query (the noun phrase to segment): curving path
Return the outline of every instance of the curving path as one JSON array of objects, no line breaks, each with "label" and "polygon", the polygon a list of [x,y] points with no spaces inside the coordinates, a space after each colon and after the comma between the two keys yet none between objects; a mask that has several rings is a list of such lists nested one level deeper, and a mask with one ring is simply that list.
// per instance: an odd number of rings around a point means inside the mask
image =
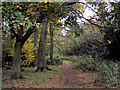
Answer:
[{"label": "curving path", "polygon": [[59,83],[61,86],[67,88],[65,87],[72,88],[105,88],[105,85],[101,83],[94,83],[93,79],[92,81],[91,78],[91,73],[84,73],[75,69],[73,69],[70,63],[66,61],[65,61],[63,65],[63,75],[59,80],[60,83]]},{"label": "curving path", "polygon": [[80,74],[79,76],[77,71],[76,71],[71,67],[70,63],[66,62],[65,62],[63,66],[64,66],[63,69],[63,76],[64,84],[66,84],[70,86],[72,89],[72,87],[75,88],[80,88],[84,87],[85,83],[86,85],[85,78],[86,77],[81,77]]}]

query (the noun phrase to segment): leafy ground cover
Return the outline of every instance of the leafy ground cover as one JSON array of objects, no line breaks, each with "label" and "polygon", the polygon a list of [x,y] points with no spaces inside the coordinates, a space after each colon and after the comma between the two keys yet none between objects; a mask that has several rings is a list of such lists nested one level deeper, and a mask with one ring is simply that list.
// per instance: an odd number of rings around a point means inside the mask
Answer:
[{"label": "leafy ground cover", "polygon": [[3,88],[105,88],[106,86],[106,85],[100,82],[95,82],[95,80],[94,80],[97,76],[97,72],[92,73],[88,72],[85,72],[85,73],[81,71],[79,71],[76,69],[74,69],[70,63],[66,61],[64,61],[63,65],[55,66],[48,66],[52,69],[53,69],[52,71],[42,72],[34,72],[36,68],[34,67],[25,67],[23,72],[22,73],[25,77],[22,79],[16,79],[18,80],[12,79],[10,78],[11,70],[7,70],[3,69]]},{"label": "leafy ground cover", "polygon": [[22,68],[25,70],[21,73],[24,75],[24,78],[20,79],[11,79],[11,78],[10,76],[12,71],[10,70],[12,69],[8,70],[3,69],[2,78],[2,87],[5,88],[26,88],[35,87],[40,84],[42,83],[43,84],[48,83],[55,74],[56,76],[56,73],[61,72],[60,67],[62,66],[48,66],[52,69],[53,69],[52,71],[42,72],[34,72],[36,69],[36,67],[28,67]]}]

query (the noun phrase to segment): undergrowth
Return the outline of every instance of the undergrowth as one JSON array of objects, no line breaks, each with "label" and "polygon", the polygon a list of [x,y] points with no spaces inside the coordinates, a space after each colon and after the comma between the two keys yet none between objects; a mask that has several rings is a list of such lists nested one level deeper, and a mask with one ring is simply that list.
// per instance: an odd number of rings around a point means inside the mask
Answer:
[{"label": "undergrowth", "polygon": [[42,82],[42,84],[47,83],[49,83],[50,79],[59,72],[61,71],[60,66],[49,66],[52,70],[53,71],[41,72],[34,72],[36,69],[36,67],[25,67],[23,68],[24,70],[22,73],[24,77],[23,79],[11,79],[10,76],[12,72],[12,70],[3,70],[2,77],[2,88],[15,88],[13,87],[22,88],[20,87],[25,88],[29,87],[29,85],[33,85],[35,88],[35,85],[41,84]]},{"label": "undergrowth", "polygon": [[111,87],[109,88],[116,87],[120,87],[120,80],[119,76],[120,78],[120,73],[119,68],[120,70],[119,66],[120,62],[112,60],[106,60],[99,57],[95,57],[94,59],[91,55],[84,55],[80,57],[79,55],[79,59],[75,61],[73,61],[73,64],[72,64],[74,68],[79,69],[77,70],[82,70],[84,72],[91,72],[95,71],[93,72],[98,72],[98,77],[96,78],[98,81],[98,78],[100,82],[106,83],[107,87]]}]

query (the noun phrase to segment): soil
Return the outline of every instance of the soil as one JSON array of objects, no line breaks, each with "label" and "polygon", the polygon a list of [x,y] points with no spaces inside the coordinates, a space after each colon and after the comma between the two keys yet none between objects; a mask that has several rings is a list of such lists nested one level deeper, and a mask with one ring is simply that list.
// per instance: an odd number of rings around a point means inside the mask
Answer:
[{"label": "soil", "polygon": [[57,71],[55,72],[59,72],[57,74],[50,78],[49,77],[49,82],[39,83],[35,84],[37,83],[34,83],[34,80],[33,80],[28,83],[27,81],[27,87],[25,85],[25,87],[21,85],[19,85],[19,81],[18,80],[18,85],[15,85],[15,88],[104,88],[106,87],[106,85],[99,82],[93,82],[96,80],[90,78],[92,77],[96,77],[97,72],[96,74],[95,72],[89,73],[85,73],[81,71],[79,71],[76,69],[72,68],[71,64],[66,61],[66,63],[65,61],[61,68],[62,72]]},{"label": "soil", "polygon": [[95,77],[96,73],[92,74],[94,73],[90,74],[92,73],[84,73],[75,69],[73,69],[71,65],[69,64],[71,63],[65,62],[63,65],[62,69],[62,73],[63,74],[59,73],[55,76],[53,78],[49,78],[51,79],[49,83],[45,83],[43,86],[43,84],[39,84],[39,85],[35,87],[40,88],[105,88],[105,84],[100,83],[96,82],[98,83],[94,83],[94,80],[91,80],[91,75],[94,75]]}]

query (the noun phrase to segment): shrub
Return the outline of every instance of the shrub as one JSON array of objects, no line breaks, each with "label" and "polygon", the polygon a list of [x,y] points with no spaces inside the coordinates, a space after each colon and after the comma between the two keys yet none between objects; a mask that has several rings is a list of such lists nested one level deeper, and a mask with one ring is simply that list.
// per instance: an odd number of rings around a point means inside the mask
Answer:
[{"label": "shrub", "polygon": [[56,62],[52,62],[50,59],[50,56],[46,56],[46,61],[47,65],[61,65],[62,64],[61,55],[57,54],[55,54],[53,58],[53,60]]},{"label": "shrub", "polygon": [[3,36],[2,39],[2,66],[11,66],[13,62],[13,57],[11,56],[9,56],[9,52],[13,49],[13,40],[10,39],[10,36],[7,37]]},{"label": "shrub", "polygon": [[92,56],[89,55],[88,57],[82,56],[84,58],[81,59],[77,62],[73,64],[73,67],[77,69],[81,70],[85,72],[88,71],[88,72],[91,71],[95,71],[96,68],[95,61],[92,57]]},{"label": "shrub", "polygon": [[89,31],[89,30],[80,35],[80,37],[76,38],[71,44],[70,49],[66,48],[66,53],[65,51],[66,55],[79,55],[80,56],[84,54],[91,55],[92,55],[94,58],[96,53],[99,54],[101,55],[99,56],[103,56],[107,54],[108,53],[107,48],[105,45],[105,43],[103,43],[103,37],[104,37],[102,33],[101,35],[101,32],[97,30],[95,31]]},{"label": "shrub", "polygon": [[[99,63],[97,67],[97,69],[99,73],[98,72],[99,76],[103,76],[101,78],[102,81],[107,83],[108,87],[111,87],[116,86],[117,87],[119,83],[120,86],[119,78],[120,80],[119,75],[120,75],[119,68],[118,64],[119,66],[118,62],[114,62],[113,60],[107,61],[109,60],[102,60],[101,62],[97,62]],[[117,85],[114,85],[115,84]]]},{"label": "shrub", "polygon": [[[32,43],[33,39],[32,40],[31,38],[27,40],[24,45],[22,49],[21,61],[21,65],[24,66],[29,66],[31,64],[29,63],[33,63],[31,62],[35,60],[34,49],[35,51],[34,43]],[[13,56],[13,48],[11,52],[10,51],[10,56]]]},{"label": "shrub", "polygon": [[79,61],[81,56],[72,55],[72,56],[59,55],[59,53],[57,56],[57,53],[54,57],[54,59],[61,60],[66,60],[70,61],[74,63],[78,61]]}]

